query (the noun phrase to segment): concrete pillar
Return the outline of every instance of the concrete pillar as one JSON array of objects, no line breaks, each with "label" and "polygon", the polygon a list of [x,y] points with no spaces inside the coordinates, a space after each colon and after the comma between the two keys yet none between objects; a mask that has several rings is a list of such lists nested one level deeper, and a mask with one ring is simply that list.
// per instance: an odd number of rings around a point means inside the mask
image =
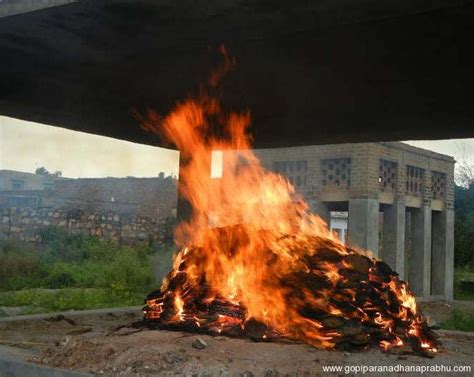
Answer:
[{"label": "concrete pillar", "polygon": [[[192,152],[186,152],[180,151],[179,160],[179,170],[178,189],[177,212],[177,217],[179,222],[187,221],[191,219],[193,215],[193,209],[191,204],[184,194],[187,186],[185,170],[189,168],[193,162],[193,157]],[[202,190],[207,190],[211,175],[211,152],[210,150],[207,156],[199,156],[200,160],[198,164],[206,174],[202,174],[201,182]]]},{"label": "concrete pillar", "polygon": [[410,266],[412,262],[411,260],[412,246],[412,238],[411,229],[412,231],[411,222],[411,211],[407,209],[405,211],[405,238],[404,247],[405,247],[404,254],[404,265],[405,263],[403,274],[405,280],[408,280],[409,276]]},{"label": "concrete pillar", "polygon": [[409,281],[411,289],[416,296],[424,298],[429,298],[431,294],[431,249],[432,211],[430,206],[422,206],[421,208],[413,209],[411,216],[411,223],[412,227],[411,232],[412,236],[412,240],[410,260]]},{"label": "concrete pillar", "polygon": [[388,205],[384,208],[383,215],[383,246],[381,258],[386,263],[399,274],[400,279],[404,279],[405,261],[405,215],[406,211],[405,204],[401,202],[396,202],[392,205]]},{"label": "concrete pillar", "polygon": [[454,209],[448,209],[441,212],[433,212],[432,223],[433,236],[432,239],[432,295],[449,300],[453,300],[453,288],[454,250]]},{"label": "concrete pillar", "polygon": [[319,216],[322,220],[326,222],[328,229],[330,229],[330,212],[326,203],[317,200],[313,200],[311,203],[311,208],[313,212]]},{"label": "concrete pillar", "polygon": [[356,246],[366,249],[371,250],[376,257],[379,253],[379,203],[378,199],[350,199],[349,202],[348,227],[349,245]]}]

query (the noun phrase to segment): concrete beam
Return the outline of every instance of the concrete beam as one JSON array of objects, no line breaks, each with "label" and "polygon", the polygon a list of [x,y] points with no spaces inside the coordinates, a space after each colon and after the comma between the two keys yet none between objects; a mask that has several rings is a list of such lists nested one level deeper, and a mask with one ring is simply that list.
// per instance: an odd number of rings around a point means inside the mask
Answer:
[{"label": "concrete beam", "polygon": [[405,269],[405,238],[406,208],[404,203],[396,202],[395,204],[386,206],[383,212],[383,246],[381,255],[381,259],[387,263],[393,269],[399,273],[400,279],[404,279]]},{"label": "concrete beam", "polygon": [[453,300],[454,258],[454,210],[449,209],[441,212],[433,212],[432,223],[433,234],[432,243],[432,274],[431,278],[432,284],[432,295],[438,297],[448,300]]},{"label": "concrete beam", "polygon": [[431,208],[424,205],[421,209],[412,209],[411,224],[411,234],[412,236],[409,271],[409,281],[411,289],[416,296],[426,299],[431,296],[431,250],[432,212]]},{"label": "concrete beam", "polygon": [[379,203],[378,199],[349,199],[349,213],[348,228],[349,244],[355,246],[372,251],[375,256],[378,256],[379,252]]},{"label": "concrete beam", "polygon": [[22,14],[42,9],[66,4],[78,1],[76,0],[4,0],[0,2],[0,18],[1,18],[18,14]]}]

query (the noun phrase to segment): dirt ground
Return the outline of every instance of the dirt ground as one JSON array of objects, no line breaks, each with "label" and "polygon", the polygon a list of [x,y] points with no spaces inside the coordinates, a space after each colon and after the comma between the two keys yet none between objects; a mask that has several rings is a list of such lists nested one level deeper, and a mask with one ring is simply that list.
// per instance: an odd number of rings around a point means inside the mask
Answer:
[{"label": "dirt ground", "polygon": [[[31,316],[22,320],[0,319],[0,344],[24,350],[33,355],[32,361],[52,366],[112,376],[192,375],[197,376],[229,375],[254,376],[290,376],[355,375],[353,368],[331,373],[323,370],[323,366],[343,366],[394,365],[398,364],[415,366],[438,365],[470,365],[474,368],[474,334],[439,331],[444,348],[432,359],[409,355],[396,355],[383,353],[376,349],[359,352],[326,351],[289,341],[278,343],[256,343],[251,341],[167,331],[153,330],[138,331],[129,327],[116,328],[133,322],[141,318],[140,308],[104,311],[99,313],[66,313],[63,317],[47,316]],[[422,303],[425,314],[438,324],[446,319],[455,308],[474,312],[474,302],[460,302],[450,303],[438,302]],[[193,344],[199,338],[207,344],[203,349],[194,348]],[[406,376],[412,374],[400,373]]]}]

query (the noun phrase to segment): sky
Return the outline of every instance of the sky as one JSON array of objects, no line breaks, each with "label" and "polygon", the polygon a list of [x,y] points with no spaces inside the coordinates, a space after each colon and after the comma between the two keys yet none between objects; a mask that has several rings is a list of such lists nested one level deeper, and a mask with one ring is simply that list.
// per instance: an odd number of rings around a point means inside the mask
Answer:
[{"label": "sky", "polygon": [[[0,116],[0,169],[16,170],[33,173],[39,167],[45,167],[49,172],[61,171],[64,177],[77,178],[92,177],[124,177],[128,176],[143,177],[156,177],[161,171],[168,175],[178,175],[178,160],[179,156],[177,151],[119,140],[26,121]],[[466,160],[474,165],[474,139],[453,139],[451,140],[425,141],[405,141],[409,144],[453,156],[459,161]],[[216,154],[216,158],[212,158],[217,162],[220,157]],[[212,176],[219,176],[214,171]]]},{"label": "sky", "polygon": [[45,167],[49,172],[61,171],[63,176],[72,178],[118,177],[134,176],[139,177],[156,177],[161,171],[168,175],[178,175],[178,160],[179,156],[177,151],[129,142],[51,126],[0,116],[0,169],[4,169],[33,172],[39,167]]}]

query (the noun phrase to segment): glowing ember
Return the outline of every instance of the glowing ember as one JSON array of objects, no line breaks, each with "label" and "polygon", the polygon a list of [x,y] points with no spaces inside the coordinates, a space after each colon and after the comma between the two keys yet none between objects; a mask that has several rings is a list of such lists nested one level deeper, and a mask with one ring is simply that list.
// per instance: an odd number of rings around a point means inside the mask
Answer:
[{"label": "glowing ember", "polygon": [[[307,204],[298,196],[290,183],[283,177],[265,170],[250,149],[251,145],[247,130],[250,119],[249,114],[224,113],[218,101],[206,95],[180,103],[165,119],[150,111],[143,128],[157,132],[178,147],[189,161],[180,172],[180,194],[192,204],[194,212],[191,221],[180,224],[176,232],[176,242],[184,248],[175,257],[173,269],[165,279],[160,290],[151,293],[146,300],[145,317],[149,324],[163,328],[178,329],[268,340],[283,337],[304,341],[316,347],[337,348],[365,347],[375,343],[385,350],[408,345],[418,353],[436,352],[437,343],[408,288],[387,265],[373,257],[370,252],[348,248],[330,233],[322,220],[309,212]],[[240,151],[235,153],[225,153],[225,172],[220,180],[210,180],[209,175],[211,150]],[[218,75],[212,76],[212,86],[222,74],[220,70]],[[225,67],[230,67],[228,58]]]}]

